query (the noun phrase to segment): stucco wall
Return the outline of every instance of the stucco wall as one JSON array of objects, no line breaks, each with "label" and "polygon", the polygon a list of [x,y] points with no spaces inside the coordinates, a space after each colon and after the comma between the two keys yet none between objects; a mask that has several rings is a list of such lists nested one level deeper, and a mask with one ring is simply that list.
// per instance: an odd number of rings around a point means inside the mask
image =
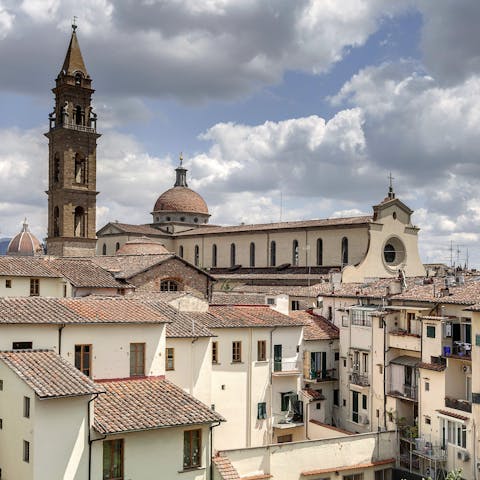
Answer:
[{"label": "stucco wall", "polygon": [[[62,278],[35,277],[3,276],[0,276],[0,297],[26,297],[30,296],[30,278],[39,278],[39,295],[45,297],[63,297],[63,286],[66,282]],[[11,280],[11,288],[6,288],[6,281],[7,279]]]}]

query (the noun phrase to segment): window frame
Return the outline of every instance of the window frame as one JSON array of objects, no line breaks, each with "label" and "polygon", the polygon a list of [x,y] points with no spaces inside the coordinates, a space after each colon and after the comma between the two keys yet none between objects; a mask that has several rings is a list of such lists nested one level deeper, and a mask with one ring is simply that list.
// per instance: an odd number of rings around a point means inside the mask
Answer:
[{"label": "window frame", "polygon": [[165,370],[168,371],[174,371],[175,369],[175,349],[172,347],[166,347],[165,352]]},{"label": "window frame", "polygon": [[[432,338],[432,339],[436,338],[436,326],[434,325],[426,325],[426,337],[428,338]],[[433,330],[433,335],[431,335],[431,333]]]},{"label": "window frame", "polygon": [[[130,342],[130,377],[145,377],[145,362],[146,346],[145,342]],[[141,354],[141,363],[138,362],[139,354]]]},{"label": "window frame", "polygon": [[10,279],[6,279],[5,282],[5,288],[12,288],[12,280]]},{"label": "window frame", "polygon": [[212,357],[212,364],[218,364],[218,352],[219,354],[218,347],[218,341],[212,341],[212,351],[211,349]]},{"label": "window frame", "polygon": [[242,342],[240,341],[232,341],[232,363],[241,363],[242,361]]},{"label": "window frame", "polygon": [[[102,476],[103,480],[123,480],[124,476],[124,438],[119,438],[121,439],[105,440],[103,442],[102,469]],[[118,465],[120,470],[116,472],[114,470],[116,465],[115,462],[115,455],[119,452],[115,447],[116,445],[120,445],[119,454],[120,452],[120,461]],[[109,457],[109,467],[108,472],[105,471],[106,467],[105,460],[106,454],[106,450],[105,446],[110,444]],[[111,476],[117,473],[120,473],[120,477],[119,475]],[[106,472],[108,476],[105,476]]]},{"label": "window frame", "polygon": [[30,463],[30,442],[25,440],[23,440],[23,461],[27,463]]},{"label": "window frame", "polygon": [[[92,376],[92,344],[76,344],[74,347],[74,361],[75,367],[85,375],[91,378]],[[77,365],[77,349],[79,347],[79,357],[80,361]],[[85,357],[87,357],[88,365],[86,368],[85,364]],[[85,351],[88,346],[88,352]]]},{"label": "window frame", "polygon": [[[183,470],[189,470],[194,469],[201,468],[202,464],[202,429],[194,429],[192,430],[184,430],[183,453]],[[194,434],[198,443],[198,451],[196,455],[193,451],[194,447]],[[198,458],[195,460],[195,456]]]},{"label": "window frame", "polygon": [[258,340],[257,343],[257,361],[262,362],[266,361],[267,360],[267,356],[266,352],[267,352],[266,344],[266,340]]},{"label": "window frame", "polygon": [[40,279],[36,278],[30,278],[30,296],[39,296],[40,294]]},{"label": "window frame", "polygon": [[31,414],[31,401],[30,397],[26,396],[24,396],[23,399],[23,417],[29,419]]},{"label": "window frame", "polygon": [[159,285],[160,292],[174,292],[181,291],[181,287],[180,282],[174,279],[169,278],[167,279],[162,279],[160,282],[160,287]]},{"label": "window frame", "polygon": [[258,420],[262,420],[267,419],[267,415],[266,402],[258,402],[257,405],[257,418]]}]

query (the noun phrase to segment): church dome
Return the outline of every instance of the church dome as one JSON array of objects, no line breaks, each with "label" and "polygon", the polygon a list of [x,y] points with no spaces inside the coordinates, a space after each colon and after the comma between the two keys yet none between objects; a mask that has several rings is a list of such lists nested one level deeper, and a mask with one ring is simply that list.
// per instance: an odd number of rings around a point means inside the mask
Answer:
[{"label": "church dome", "polygon": [[175,186],[159,196],[155,204],[154,209],[155,212],[171,212],[194,213],[209,215],[207,204],[199,194],[187,187],[181,186]]},{"label": "church dome", "polygon": [[44,253],[41,245],[38,239],[31,233],[25,220],[23,227],[20,233],[13,237],[8,246],[6,254],[13,256],[26,256],[41,255]]},{"label": "church dome", "polygon": [[125,243],[116,253],[116,255],[141,255],[150,254],[150,255],[157,254],[166,254],[170,253],[164,245],[153,239],[144,236],[139,238],[133,239]]}]

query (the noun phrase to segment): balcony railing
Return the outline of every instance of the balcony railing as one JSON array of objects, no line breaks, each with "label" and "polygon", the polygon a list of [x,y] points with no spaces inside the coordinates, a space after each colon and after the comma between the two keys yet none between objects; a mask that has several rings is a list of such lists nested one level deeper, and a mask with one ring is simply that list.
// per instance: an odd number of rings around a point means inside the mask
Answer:
[{"label": "balcony railing", "polygon": [[308,374],[305,378],[309,380],[318,382],[327,381],[332,381],[337,379],[336,373],[336,369],[330,369],[318,371],[311,369]]},{"label": "balcony railing", "polygon": [[273,365],[273,369],[274,373],[285,373],[292,372],[296,374],[300,373],[299,372],[299,363],[300,362],[274,361]]},{"label": "balcony railing", "polygon": [[418,391],[417,386],[413,385],[407,385],[389,384],[388,394],[391,395],[401,397],[416,401],[418,400]]},{"label": "balcony railing", "polygon": [[367,375],[363,375],[357,372],[353,372],[350,376],[350,383],[361,386],[369,386],[369,379]]},{"label": "balcony railing", "polygon": [[94,133],[96,132],[96,128],[77,124],[69,122],[67,123],[58,123],[58,124],[54,121],[52,121],[50,128],[50,130],[54,130],[56,129],[63,128],[72,130],[85,132],[90,133]]},{"label": "balcony railing", "polygon": [[304,424],[303,414],[288,412],[283,412],[281,413],[273,413],[273,425],[275,428],[279,428],[283,429],[288,428],[294,428]]},{"label": "balcony railing", "polygon": [[462,411],[471,413],[472,409],[472,405],[470,404],[472,403],[467,400],[457,399],[450,397],[445,397],[445,406],[451,408]]}]

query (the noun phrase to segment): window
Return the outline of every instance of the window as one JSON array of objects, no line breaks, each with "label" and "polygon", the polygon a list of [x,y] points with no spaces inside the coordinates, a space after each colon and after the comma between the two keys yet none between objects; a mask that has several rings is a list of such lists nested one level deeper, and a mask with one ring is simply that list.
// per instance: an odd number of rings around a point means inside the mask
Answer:
[{"label": "window", "polygon": [[426,381],[425,384],[425,391],[429,391],[429,382]]},{"label": "window", "polygon": [[339,352],[337,351],[335,352],[334,353],[334,361],[339,361]]},{"label": "window", "polygon": [[363,373],[366,374],[368,373],[368,353],[362,353],[363,367]]},{"label": "window", "polygon": [[323,241],[320,237],[318,240],[317,238],[317,257],[316,262],[318,266],[323,265]]},{"label": "window", "polygon": [[123,479],[124,471],[123,465],[124,463],[124,443],[123,439],[119,439],[115,440],[103,441],[103,480]]},{"label": "window", "polygon": [[91,352],[92,350],[91,345],[75,345],[75,367],[87,376],[91,377]]},{"label": "window", "polygon": [[257,404],[257,419],[266,419],[267,417],[266,406],[266,402],[261,402]]},{"label": "window", "polygon": [[75,156],[74,176],[75,175],[74,181],[78,184],[85,184],[86,182],[86,160],[82,158],[77,154]]},{"label": "window", "polygon": [[359,393],[355,391],[352,391],[352,421],[356,423],[359,423]]},{"label": "window", "polygon": [[218,245],[214,244],[212,246],[212,267],[217,267],[217,246]]},{"label": "window", "polygon": [[255,243],[251,242],[253,243],[250,243],[250,267],[255,267]]},{"label": "window", "polygon": [[271,241],[270,246],[270,266],[276,266],[276,243],[275,241]]},{"label": "window", "polygon": [[38,279],[32,279],[34,278],[30,279],[30,296],[39,296],[40,292],[39,294],[40,280]]},{"label": "window", "polygon": [[120,244],[118,241],[115,246],[115,251],[118,251],[120,248]]},{"label": "window", "polygon": [[232,344],[232,362],[237,363],[237,362],[241,362],[241,342],[239,341],[233,341]]},{"label": "window", "polygon": [[319,410],[321,409],[321,404],[322,403],[318,402],[316,404],[316,409]]},{"label": "window", "polygon": [[75,208],[74,213],[74,236],[77,237],[85,237],[85,217],[86,217],[84,209],[80,206],[79,206]]},{"label": "window", "polygon": [[276,305],[275,298],[270,298],[272,297],[268,298],[267,299],[266,301],[267,305],[275,305],[275,303]]},{"label": "window", "polygon": [[293,403],[296,397],[296,396],[292,391],[288,391],[290,392],[281,393],[281,411],[288,411],[289,409],[293,410]]},{"label": "window", "polygon": [[345,475],[344,474],[343,479],[346,480],[363,480],[363,473],[357,473],[359,474]]},{"label": "window", "polygon": [[291,310],[300,310],[300,302],[297,300],[292,300],[291,303]]},{"label": "window", "polygon": [[5,282],[5,288],[10,288],[12,287],[12,283],[11,279],[6,279]]},{"label": "window", "polygon": [[395,248],[391,243],[387,243],[384,248],[384,258],[385,262],[390,264],[395,262],[396,255]]},{"label": "window", "polygon": [[218,362],[218,343],[217,341],[213,341],[212,344],[212,362],[213,364],[217,364]]},{"label": "window", "polygon": [[195,245],[194,250],[194,262],[195,266],[199,266],[199,246],[197,245]]},{"label": "window", "polygon": [[3,380],[0,380],[0,391],[3,391]]},{"label": "window", "polygon": [[257,344],[257,360],[260,361],[266,361],[266,341],[264,340],[260,340]]},{"label": "window", "polygon": [[[82,110],[81,106],[77,105],[74,111],[76,125],[82,125],[83,123],[82,114]],[[75,77],[76,81],[77,83],[77,77]]]},{"label": "window", "polygon": [[443,419],[442,424],[442,434],[443,446],[445,446],[447,442],[451,444],[462,448],[466,448],[467,443],[466,438],[467,431],[466,430],[466,425],[460,422],[455,422],[457,421]]},{"label": "window", "polygon": [[340,405],[339,398],[339,390],[337,389],[336,388],[333,392],[333,403],[335,406],[339,406]]},{"label": "window", "polygon": [[435,326],[429,325],[427,325],[426,328],[426,333],[428,338],[435,338]]},{"label": "window", "polygon": [[174,292],[180,290],[178,282],[174,280],[162,280],[160,283],[160,291],[167,292]]},{"label": "window", "polygon": [[181,244],[179,247],[179,257],[182,258],[184,257],[184,248]]},{"label": "window", "polygon": [[30,442],[24,440],[23,443],[23,461],[29,463],[30,457]]},{"label": "window", "polygon": [[15,350],[19,350],[32,349],[33,347],[33,342],[13,342],[12,345],[12,349]]},{"label": "window", "polygon": [[53,177],[53,181],[56,183],[58,183],[60,178],[60,161],[58,153],[56,153],[54,157],[54,162]]},{"label": "window", "polygon": [[60,220],[59,207],[55,205],[53,213],[53,236],[56,237],[60,236],[60,226],[59,228]]},{"label": "window", "polygon": [[294,266],[298,266],[299,264],[299,244],[297,240],[294,240],[292,244],[292,265]]},{"label": "window", "polygon": [[367,397],[366,395],[362,395],[362,408],[365,410],[367,410]]},{"label": "window", "polygon": [[431,418],[427,416],[425,418],[425,424],[430,425],[431,425]]},{"label": "window", "polygon": [[391,480],[392,476],[392,469],[391,469],[387,468],[389,469],[384,469],[375,471],[375,480]]},{"label": "window", "polygon": [[348,239],[345,237],[343,237],[341,243],[341,261],[342,265],[344,265],[348,264],[349,257],[348,246]]},{"label": "window", "polygon": [[30,398],[25,396],[23,400],[23,417],[28,418],[30,418]]},{"label": "window", "polygon": [[145,376],[145,343],[130,343],[130,376]]},{"label": "window", "polygon": [[292,434],[287,434],[289,435],[281,435],[277,437],[277,443],[288,443],[293,441],[293,437]]},{"label": "window", "polygon": [[0,430],[3,429],[3,419],[0,418]]},{"label": "window", "polygon": [[233,267],[236,265],[236,247],[234,243],[233,242],[230,246],[230,266]]},{"label": "window", "polygon": [[184,443],[183,466],[184,469],[200,467],[201,465],[201,432],[200,428],[195,430],[189,430],[184,432]]},{"label": "window", "polygon": [[107,247],[105,243],[104,243],[102,247],[102,255],[104,255],[104,257],[107,253]]},{"label": "window", "polygon": [[174,369],[174,348],[169,348],[166,348],[166,370],[169,371],[175,370]]},{"label": "window", "polygon": [[350,311],[351,321],[352,325],[363,326],[371,326],[371,318],[369,314],[370,313],[368,310],[364,310],[360,308],[356,309],[352,308]]}]

